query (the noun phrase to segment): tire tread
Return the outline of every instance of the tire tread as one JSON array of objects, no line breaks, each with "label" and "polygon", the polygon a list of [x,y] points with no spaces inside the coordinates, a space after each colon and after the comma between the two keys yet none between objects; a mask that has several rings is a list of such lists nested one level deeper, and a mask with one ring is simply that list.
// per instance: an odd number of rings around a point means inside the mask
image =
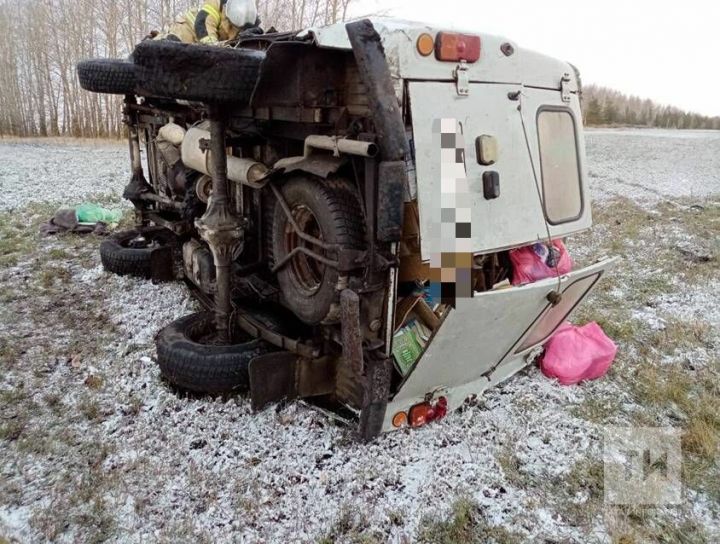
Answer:
[{"label": "tire tread", "polygon": [[172,384],[182,389],[199,393],[218,394],[247,390],[249,386],[249,363],[256,357],[274,349],[270,344],[258,339],[252,339],[247,342],[230,346],[226,345],[217,346],[201,344],[190,338],[189,331],[195,327],[205,331],[213,325],[213,315],[208,312],[201,312],[178,319],[163,329],[156,335],[157,360],[162,375]]},{"label": "tire tread", "polygon": [[260,74],[260,68],[265,56],[264,52],[247,49],[235,49],[158,40],[143,42],[136,47],[133,57],[137,68],[138,89],[140,94],[163,97],[208,102],[229,102],[242,104],[249,102]]},{"label": "tire tread", "polygon": [[136,85],[135,66],[130,62],[120,59],[89,59],[78,62],[76,69],[81,87],[88,91],[109,94],[134,94]]},{"label": "tire tread", "polygon": [[119,275],[127,275],[150,279],[152,271],[151,264],[151,249],[145,249],[124,247],[124,242],[142,233],[149,233],[157,236],[165,243],[172,243],[172,234],[160,227],[150,227],[141,229],[134,229],[117,233],[102,242],[100,246],[100,254],[102,265],[106,271]]}]

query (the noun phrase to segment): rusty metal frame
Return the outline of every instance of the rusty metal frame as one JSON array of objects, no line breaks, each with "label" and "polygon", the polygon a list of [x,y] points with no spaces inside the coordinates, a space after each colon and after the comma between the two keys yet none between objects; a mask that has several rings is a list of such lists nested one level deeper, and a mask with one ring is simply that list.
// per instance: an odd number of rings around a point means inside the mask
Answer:
[{"label": "rusty metal frame", "polygon": [[[277,347],[309,359],[314,359],[323,355],[323,351],[319,347],[308,344],[289,337],[272,330],[261,323],[252,318],[252,314],[244,311],[233,304],[233,309],[231,317],[242,330],[254,338],[262,339]],[[204,293],[195,285],[191,281],[186,279],[185,283],[191,293],[200,303],[205,310],[212,311],[214,307],[214,303],[211,297]]]},{"label": "rusty metal frame", "polygon": [[235,307],[233,313],[238,324],[242,329],[253,337],[263,339],[275,346],[307,358],[313,359],[321,356],[322,352],[318,347],[307,344],[283,335],[270,329],[252,318],[252,314]]}]

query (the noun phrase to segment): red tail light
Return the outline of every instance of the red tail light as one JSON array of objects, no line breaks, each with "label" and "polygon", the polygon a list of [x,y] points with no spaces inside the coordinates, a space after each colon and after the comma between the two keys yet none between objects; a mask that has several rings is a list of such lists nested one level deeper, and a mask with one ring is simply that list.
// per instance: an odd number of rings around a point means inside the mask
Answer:
[{"label": "red tail light", "polygon": [[481,41],[479,36],[455,33],[441,32],[436,36],[435,47],[436,59],[443,61],[453,61],[455,62],[463,60],[469,63],[474,63],[479,59],[481,48]]},{"label": "red tail light", "polygon": [[444,418],[447,414],[447,399],[444,397],[440,397],[434,405],[429,402],[425,402],[415,405],[409,410],[408,417],[409,422],[412,427],[419,427],[427,423]]}]

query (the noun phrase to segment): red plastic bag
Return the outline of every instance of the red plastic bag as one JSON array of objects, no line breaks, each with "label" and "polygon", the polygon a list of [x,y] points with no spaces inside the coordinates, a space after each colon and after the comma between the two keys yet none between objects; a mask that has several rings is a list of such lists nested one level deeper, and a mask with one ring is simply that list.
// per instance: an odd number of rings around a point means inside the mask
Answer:
[{"label": "red plastic bag", "polygon": [[550,277],[563,275],[572,271],[573,262],[562,240],[553,240],[551,248],[545,243],[539,242],[533,245],[511,250],[509,254],[513,269],[512,285],[520,285],[533,282]]},{"label": "red plastic bag", "polygon": [[558,328],[556,332],[545,345],[545,351],[540,363],[541,372],[548,377],[557,379],[562,385],[569,385],[576,384],[582,381],[597,379],[605,375],[615,358],[618,348],[595,321],[579,327],[566,322]]}]

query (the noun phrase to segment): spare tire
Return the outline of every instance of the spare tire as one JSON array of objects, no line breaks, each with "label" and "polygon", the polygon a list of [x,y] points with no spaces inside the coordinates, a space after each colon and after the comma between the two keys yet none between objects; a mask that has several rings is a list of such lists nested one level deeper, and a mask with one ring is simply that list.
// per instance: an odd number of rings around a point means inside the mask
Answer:
[{"label": "spare tire", "polygon": [[83,89],[91,92],[113,94],[134,94],[136,86],[135,67],[133,63],[123,59],[89,59],[78,62],[76,67],[80,84]]},{"label": "spare tire", "polygon": [[[309,177],[296,177],[286,182],[280,190],[297,224],[304,233],[319,239],[328,244],[337,245],[343,249],[363,249],[365,245],[364,216],[353,184],[341,179],[325,180]],[[296,254],[286,265],[277,271],[277,279],[280,286],[283,303],[303,322],[312,325],[325,321],[336,321],[338,316],[332,314],[333,307],[338,301],[339,293],[337,288],[340,271],[302,252]],[[332,260],[337,258],[333,251],[327,251],[304,240],[296,234],[279,201],[275,200],[271,223],[272,235],[272,259],[275,265],[280,264],[297,246],[301,246]]]},{"label": "spare tire", "polygon": [[248,390],[249,386],[249,364],[255,357],[276,350],[273,346],[262,340],[248,337],[242,341],[229,345],[217,345],[212,343],[215,326],[213,314],[208,312],[201,312],[178,319],[158,332],[156,336],[157,359],[162,374],[170,383],[182,389],[200,393],[217,394]]},{"label": "spare tire", "polygon": [[265,56],[264,52],[247,49],[238,49],[182,43],[167,40],[153,41],[148,40],[139,44],[132,55],[137,69],[138,93],[144,95],[215,103],[219,102],[248,103],[251,97],[260,73],[260,69]]},{"label": "spare tire", "polygon": [[100,254],[102,263],[105,270],[120,275],[130,275],[144,278],[169,279],[173,276],[172,271],[173,264],[171,248],[176,244],[176,236],[170,231],[161,227],[145,227],[116,233],[102,242],[100,246]]}]

